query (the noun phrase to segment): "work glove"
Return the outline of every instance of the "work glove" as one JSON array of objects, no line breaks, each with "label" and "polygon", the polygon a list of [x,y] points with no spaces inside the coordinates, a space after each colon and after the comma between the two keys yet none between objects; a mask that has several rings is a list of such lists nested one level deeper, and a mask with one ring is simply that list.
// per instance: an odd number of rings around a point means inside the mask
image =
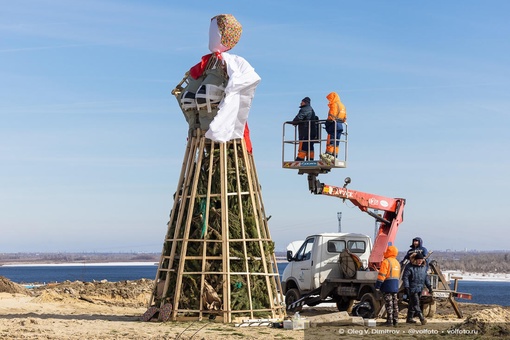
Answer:
[{"label": "work glove", "polygon": [[432,294],[433,296],[433,292],[432,288],[429,288],[428,290],[431,296]]},{"label": "work glove", "polygon": [[410,300],[410,294],[411,296],[410,288],[405,288],[406,290],[406,294],[407,298],[405,299]]}]

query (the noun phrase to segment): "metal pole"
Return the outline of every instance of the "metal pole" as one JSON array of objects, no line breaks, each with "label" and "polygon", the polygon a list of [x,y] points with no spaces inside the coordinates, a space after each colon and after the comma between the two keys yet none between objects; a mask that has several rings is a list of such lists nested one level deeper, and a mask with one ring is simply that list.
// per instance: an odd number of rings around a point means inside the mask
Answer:
[{"label": "metal pole", "polygon": [[342,212],[337,212],[338,224],[338,232],[341,232],[341,224]]},{"label": "metal pole", "polygon": [[[374,239],[372,240],[374,240],[377,238],[378,228],[379,230],[378,226],[378,222],[376,218],[375,223],[374,235]],[[379,212],[379,210],[375,209],[374,212],[376,214],[380,213]]]}]

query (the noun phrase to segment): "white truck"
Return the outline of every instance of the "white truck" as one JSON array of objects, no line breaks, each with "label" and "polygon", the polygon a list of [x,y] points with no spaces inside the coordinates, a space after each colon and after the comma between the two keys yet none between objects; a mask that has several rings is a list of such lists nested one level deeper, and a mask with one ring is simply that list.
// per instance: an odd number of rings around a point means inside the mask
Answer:
[{"label": "white truck", "polygon": [[[384,304],[379,293],[375,289],[375,284],[377,277],[377,271],[370,269],[370,255],[373,249],[370,237],[366,235],[355,233],[319,233],[307,237],[301,244],[295,253],[291,250],[287,250],[287,258],[289,262],[282,275],[282,290],[285,296],[285,302],[289,312],[301,311],[304,305],[313,306],[323,303],[335,303],[339,311],[351,312],[355,301],[359,301],[355,314],[367,318],[371,318],[381,314],[381,308]],[[426,317],[431,317],[435,314],[436,300],[448,300],[459,318],[464,317],[454,298],[471,299],[471,294],[457,292],[457,278],[454,278],[454,288],[451,289],[440,269],[439,264],[432,260],[429,264],[431,284],[434,290],[434,298],[426,293],[420,299],[422,311]],[[404,290],[402,286],[399,292],[400,309],[407,308],[407,303],[404,299]]]},{"label": "white truck", "polygon": [[366,235],[355,233],[323,233],[308,236],[295,254],[289,250],[286,257],[289,262],[282,275],[282,289],[285,295],[285,301],[289,311],[299,311],[304,304],[312,306],[325,302],[334,302],[340,311],[350,311],[355,300],[370,303],[374,311],[380,309],[380,303],[375,294],[375,283],[377,276],[377,271],[363,270],[368,268],[369,259],[372,248],[371,238]]}]

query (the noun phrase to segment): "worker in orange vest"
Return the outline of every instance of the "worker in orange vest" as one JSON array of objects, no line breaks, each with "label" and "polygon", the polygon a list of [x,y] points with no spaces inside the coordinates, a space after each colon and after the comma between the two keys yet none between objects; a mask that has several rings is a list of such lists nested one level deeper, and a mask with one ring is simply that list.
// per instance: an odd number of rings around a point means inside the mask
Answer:
[{"label": "worker in orange vest", "polygon": [[398,249],[394,246],[389,246],[384,254],[384,260],[382,261],[375,286],[376,290],[381,291],[384,295],[385,306],[386,308],[387,320],[384,326],[397,326],[398,322],[398,296],[400,272],[401,269],[399,261],[395,258],[398,254]]}]

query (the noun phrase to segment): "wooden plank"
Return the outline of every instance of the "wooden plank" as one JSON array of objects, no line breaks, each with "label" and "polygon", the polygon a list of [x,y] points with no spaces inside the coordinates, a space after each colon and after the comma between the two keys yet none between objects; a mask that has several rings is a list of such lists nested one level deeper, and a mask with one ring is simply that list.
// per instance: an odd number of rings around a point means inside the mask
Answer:
[{"label": "wooden plank", "polygon": [[[189,177],[193,177],[193,183],[191,187],[191,197],[189,200],[190,202],[187,211],[187,215],[181,248],[181,254],[187,254],[187,248],[191,222],[193,215],[195,201],[195,197],[197,190],[198,185],[199,175],[198,171],[194,171],[194,176],[187,175]],[[179,264],[177,272],[177,278],[175,286],[175,291],[173,304],[174,308],[172,315],[172,319],[176,317],[180,300],[183,275],[184,268],[185,264],[185,256],[181,256],[179,260]],[[205,138],[200,138],[199,146],[197,150],[198,152],[198,156],[196,162],[196,168],[200,169],[204,147]]]},{"label": "wooden plank", "polygon": [[463,316],[463,314],[458,305],[453,296],[450,295],[448,299],[450,302],[452,306],[458,317],[458,318],[462,318]]},{"label": "wooden plank", "polygon": [[220,182],[221,190],[221,226],[223,242],[222,245],[222,254],[223,258],[222,263],[224,273],[223,276],[223,303],[224,319],[231,323],[231,316],[230,312],[231,308],[230,301],[230,277],[229,273],[230,271],[229,254],[228,229],[229,225],[228,214],[228,196],[225,194],[228,192],[227,179],[227,143],[220,143],[220,172],[221,184]]},{"label": "wooden plank", "polygon": [[[187,143],[186,148],[185,154],[181,168],[181,170],[177,186],[177,189],[181,187],[184,180],[184,175],[189,164],[189,151],[194,143],[192,139],[190,138]],[[154,282],[153,291],[153,295],[152,293],[148,305],[148,309],[154,302],[154,298],[156,294],[157,290],[158,281],[160,277],[160,271],[168,272],[168,269],[162,269],[163,265],[164,257],[162,256],[159,261],[158,268]],[[169,222],[168,226],[167,236],[171,226],[171,221],[173,221],[176,212],[176,208],[178,200],[174,200],[173,208],[171,209]],[[166,237],[165,240],[162,251],[162,254],[165,254],[165,249],[167,241]],[[166,292],[164,288],[163,297]],[[165,274],[165,281],[168,275]]]},{"label": "wooden plank", "polygon": [[[243,155],[246,160],[248,160],[245,165],[247,169],[248,175],[247,177],[250,194],[250,199],[252,204],[255,217],[255,222],[259,240],[258,242],[261,252],[262,264],[264,273],[268,274],[269,270],[266,257],[266,246],[267,242],[262,241],[262,238],[267,239],[268,237],[267,220],[265,215],[262,215],[263,211],[263,207],[261,197],[260,188],[252,155],[247,152],[244,139],[240,142],[243,144]],[[273,315],[271,317],[275,317],[274,295],[276,292],[271,288],[274,286],[270,276],[266,275],[265,278],[266,282],[266,286]],[[270,267],[272,272],[274,267]]]},{"label": "wooden plank", "polygon": [[[250,315],[252,319],[254,317],[253,313],[252,292],[251,282],[249,272],[249,266],[246,239],[246,233],[244,216],[243,205],[243,201],[242,184],[240,178],[239,156],[237,150],[237,144],[234,139],[233,145],[235,161],[237,190],[237,196],[239,208],[239,214],[241,226],[242,245],[244,257],[244,266],[246,273],[246,279],[248,292],[248,296],[250,311]],[[241,148],[246,147],[241,142]],[[244,163],[246,164],[246,159]],[[244,159],[244,153],[243,156]]]},{"label": "wooden plank", "polygon": [[[452,292],[451,291],[451,289],[445,279],[439,267],[439,265],[435,265],[432,261],[429,265],[429,266],[436,275],[438,275],[439,281],[442,285],[444,290]],[[452,306],[458,317],[462,319],[463,315],[457,303],[454,299],[451,293],[448,299]]]}]

